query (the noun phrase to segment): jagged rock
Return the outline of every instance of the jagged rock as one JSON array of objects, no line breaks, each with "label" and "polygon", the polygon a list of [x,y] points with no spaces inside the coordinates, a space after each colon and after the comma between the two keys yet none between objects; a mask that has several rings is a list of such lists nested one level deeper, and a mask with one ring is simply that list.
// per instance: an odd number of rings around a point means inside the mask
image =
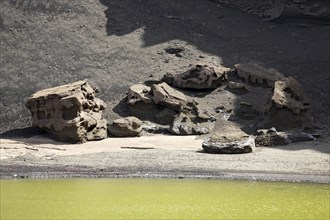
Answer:
[{"label": "jagged rock", "polygon": [[39,91],[33,94],[26,103],[26,107],[30,110],[33,120],[33,125],[37,127],[45,130],[51,134],[55,138],[59,140],[73,143],[82,142],[89,140],[97,140],[107,138],[107,131],[106,120],[102,118],[102,110],[104,110],[106,105],[103,101],[95,97],[95,90],[85,81],[79,81],[69,84],[60,86]]},{"label": "jagged rock", "polygon": [[303,124],[312,121],[311,113],[309,109],[309,102],[300,85],[293,77],[289,77],[284,80],[276,82],[272,91],[267,95],[266,100],[264,104],[262,109],[263,113],[267,116],[266,120],[270,122],[269,126],[274,126],[280,131],[302,128]]},{"label": "jagged rock", "polygon": [[213,130],[214,126],[214,120],[215,120],[211,115],[197,107],[196,103],[188,103],[188,105],[174,120],[170,127],[170,131],[172,134],[181,135],[190,135],[205,134],[209,133]]},{"label": "jagged rock", "polygon": [[243,132],[237,132],[233,131],[229,133],[217,134],[213,134],[210,139],[203,142],[202,146],[204,150],[204,152],[210,153],[221,154],[230,154],[249,153],[254,151],[255,149],[255,141],[253,136],[248,135]]},{"label": "jagged rock", "polygon": [[128,103],[129,105],[133,105],[137,102],[141,101],[145,103],[151,103],[152,101],[150,91],[151,93],[151,88],[148,86],[140,84],[135,84],[129,88],[127,98],[128,96]]},{"label": "jagged rock", "polygon": [[297,131],[281,132],[277,132],[273,130],[271,132],[270,130],[266,131],[262,130],[263,131],[259,131],[257,137],[256,135],[255,141],[257,146],[278,146],[285,145],[289,144],[293,142],[301,142],[312,141],[316,139],[313,135],[303,132]]},{"label": "jagged rock", "polygon": [[152,99],[156,104],[160,104],[168,107],[175,110],[179,110],[187,104],[187,101],[185,96],[183,93],[176,90],[171,87],[168,84],[164,83],[160,83],[162,84],[157,84],[152,86],[152,90],[153,94]]},{"label": "jagged rock", "polygon": [[140,134],[142,130],[142,121],[135,117],[125,117],[127,118],[122,118],[114,120],[113,123],[108,126],[108,132],[114,136],[121,137],[131,137],[140,136]]},{"label": "jagged rock", "polygon": [[158,113],[159,111],[156,104],[152,101],[151,87],[145,85],[139,84],[135,84],[137,85],[134,85],[129,88],[127,97],[128,109],[131,115],[135,116],[143,120],[153,120],[154,115]]},{"label": "jagged rock", "polygon": [[298,114],[305,110],[309,107],[309,102],[306,97],[299,83],[292,77],[289,77],[282,81],[278,81],[275,83],[273,91],[268,95],[267,100],[264,106],[264,112],[265,112],[269,111],[272,106],[275,105],[277,109],[278,108],[284,108],[290,109],[293,113]]},{"label": "jagged rock", "polygon": [[227,75],[230,69],[222,66],[218,67],[211,67],[207,65],[196,65],[184,73],[174,75],[174,76],[169,74],[165,75],[162,80],[166,82],[171,82],[174,87],[189,89],[214,89],[219,87],[223,82],[227,80]]},{"label": "jagged rock", "polygon": [[270,86],[274,86],[275,82],[281,80],[285,79],[285,77],[277,70],[273,68],[268,69],[257,64],[253,63],[241,63],[243,64],[238,64],[234,65],[234,66],[239,77],[243,78],[246,82],[250,79],[252,83],[258,83],[263,84],[261,83],[265,82]]}]

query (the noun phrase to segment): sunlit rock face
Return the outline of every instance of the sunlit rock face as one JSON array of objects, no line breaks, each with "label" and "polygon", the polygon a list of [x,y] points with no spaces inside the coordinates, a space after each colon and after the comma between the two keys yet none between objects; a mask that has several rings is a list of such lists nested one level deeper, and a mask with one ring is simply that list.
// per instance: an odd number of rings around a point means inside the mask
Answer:
[{"label": "sunlit rock face", "polygon": [[39,91],[33,94],[26,103],[26,107],[31,111],[34,126],[45,130],[51,134],[53,138],[63,141],[72,143],[83,142],[90,140],[97,140],[107,138],[107,124],[105,119],[102,119],[102,110],[104,110],[106,105],[103,101],[95,97],[95,90],[85,81],[78,81],[73,83],[60,86]]}]

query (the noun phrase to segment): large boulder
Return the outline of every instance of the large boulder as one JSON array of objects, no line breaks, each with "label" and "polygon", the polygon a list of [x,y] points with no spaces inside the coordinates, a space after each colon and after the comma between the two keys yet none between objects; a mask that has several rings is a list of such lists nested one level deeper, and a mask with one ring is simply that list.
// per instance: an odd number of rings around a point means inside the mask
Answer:
[{"label": "large boulder", "polygon": [[163,125],[167,125],[171,124],[174,118],[183,108],[188,103],[184,94],[176,90],[165,83],[161,83],[159,84],[155,84],[151,87],[145,85],[139,84],[134,85],[129,88],[127,99],[128,107],[130,114],[137,117],[142,120],[154,121],[158,123]]},{"label": "large boulder", "polygon": [[118,137],[131,137],[140,136],[142,129],[142,123],[138,118],[134,117],[125,117],[127,118],[122,118],[114,120],[113,123],[108,126],[108,130],[111,135]]},{"label": "large boulder", "polygon": [[152,98],[151,92],[151,88],[148,86],[141,84],[135,84],[129,88],[127,98],[128,96],[128,104],[133,105],[137,102],[139,102],[141,101],[145,103],[151,103],[152,101],[151,96]]},{"label": "large boulder", "polygon": [[285,77],[277,70],[273,68],[269,68],[269,69],[255,63],[250,62],[252,63],[243,63],[234,65],[234,67],[239,77],[244,79],[246,82],[250,79],[252,83],[258,83],[262,84],[262,83],[266,82],[268,86],[274,86],[275,82],[281,80],[285,79]]},{"label": "large boulder", "polygon": [[170,127],[170,131],[172,134],[179,135],[197,135],[210,133],[213,130],[214,126],[214,122],[215,120],[213,116],[207,112],[199,108],[196,103],[188,103],[188,104],[181,113],[176,116],[172,123]]},{"label": "large boulder", "polygon": [[187,100],[184,94],[181,92],[170,87],[167,83],[163,82],[163,83],[153,85],[152,88],[152,94],[153,92],[152,100],[157,104],[163,105],[175,110],[180,111],[187,104]]},{"label": "large boulder", "polygon": [[289,77],[284,80],[275,82],[273,89],[266,97],[262,110],[266,118],[269,122],[269,127],[275,127],[279,131],[289,130],[298,128],[302,128],[303,124],[307,124],[312,122],[311,113],[309,107],[310,102],[304,93],[302,88],[298,82],[292,77]]},{"label": "large boulder", "polygon": [[154,115],[155,115],[160,112],[156,104],[152,99],[152,94],[151,87],[144,85],[140,84],[136,84],[132,86],[131,86],[128,91],[127,98],[128,109],[131,115],[135,116],[143,120],[154,120]]},{"label": "large boulder", "polygon": [[231,68],[221,67],[223,66],[217,67],[213,67],[206,65],[196,65],[187,71],[180,74],[177,74],[173,76],[168,74],[164,76],[162,80],[165,82],[169,82],[175,87],[187,89],[213,89],[217,88],[227,80],[227,75]]},{"label": "large boulder", "polygon": [[83,142],[90,140],[97,140],[107,138],[107,129],[106,120],[102,118],[102,110],[104,110],[106,105],[103,101],[95,97],[95,90],[85,81],[79,81],[69,84],[60,86],[39,91],[33,94],[26,103],[26,107],[30,110],[33,120],[33,125],[47,131],[55,138],[59,140],[72,143]]},{"label": "large boulder", "polygon": [[238,132],[232,131],[234,132],[230,132],[218,134],[217,133],[212,135],[210,139],[203,142],[202,146],[204,150],[204,152],[208,153],[221,154],[232,154],[249,153],[254,151],[255,149],[255,141],[253,136],[248,135],[243,132]]}]

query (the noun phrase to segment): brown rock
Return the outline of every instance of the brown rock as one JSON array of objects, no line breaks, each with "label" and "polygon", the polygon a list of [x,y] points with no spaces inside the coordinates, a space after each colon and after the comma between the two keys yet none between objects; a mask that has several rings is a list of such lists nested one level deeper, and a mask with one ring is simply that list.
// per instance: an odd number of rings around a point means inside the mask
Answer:
[{"label": "brown rock", "polygon": [[264,112],[265,112],[269,111],[272,106],[275,105],[277,109],[278,108],[284,108],[290,109],[293,113],[298,114],[303,111],[308,109],[309,103],[309,102],[304,93],[300,85],[293,77],[289,77],[282,81],[278,81],[275,83],[273,91],[270,93],[264,106]]},{"label": "brown rock", "polygon": [[294,78],[290,77],[282,81],[277,81],[274,86],[273,90],[266,96],[266,100],[262,108],[263,113],[266,116],[260,127],[275,127],[279,131],[283,131],[302,128],[304,124],[308,123],[312,123],[313,119],[311,112],[309,108],[309,102],[300,85]]},{"label": "brown rock", "polygon": [[176,117],[172,123],[170,127],[170,131],[172,134],[181,135],[192,135],[205,134],[209,133],[213,130],[214,126],[214,119],[208,112],[204,111],[198,107],[196,103],[188,103],[188,106],[184,108],[184,110],[179,114]]},{"label": "brown rock", "polygon": [[210,139],[203,142],[202,146],[205,152],[209,153],[224,154],[230,154],[249,153],[254,151],[255,149],[255,141],[253,136],[250,136],[245,133],[241,131],[230,131],[221,134],[217,133],[213,134]]},{"label": "brown rock", "polygon": [[183,108],[182,107],[186,106],[187,102],[185,95],[183,93],[176,90],[171,87],[168,84],[164,83],[160,83],[162,84],[153,85],[152,88],[153,95],[152,99],[156,104],[160,104],[166,106],[175,110],[179,110]]},{"label": "brown rock", "polygon": [[85,81],[80,81],[69,84],[60,86],[39,91],[35,93],[31,96],[26,104],[32,115],[33,121],[33,125],[49,132],[56,139],[63,141],[76,143],[77,142],[84,142],[88,140],[97,140],[106,138],[107,134],[106,121],[102,117],[102,110],[104,110],[106,105],[103,101],[95,97],[95,90]]},{"label": "brown rock", "polygon": [[241,63],[243,64],[238,64],[234,65],[235,68],[239,77],[243,78],[246,82],[250,79],[253,83],[258,83],[263,84],[261,83],[265,82],[269,85],[267,86],[272,86],[276,83],[274,82],[285,79],[285,77],[277,70],[273,68],[268,69],[257,64],[253,63]]},{"label": "brown rock", "polygon": [[148,86],[140,84],[136,84],[132,86],[131,86],[128,91],[128,104],[133,105],[137,102],[142,101],[146,103],[151,103],[152,101],[150,91],[151,93],[151,88]]},{"label": "brown rock", "polygon": [[[194,67],[183,73],[174,75],[173,78],[173,85],[174,87],[190,89],[214,89],[219,87],[223,82],[227,80],[227,74],[230,70],[229,68],[223,67],[222,66],[218,67],[211,67],[207,65],[195,65]],[[172,76],[166,76],[168,77],[163,77],[163,80],[166,79],[170,78]]]},{"label": "brown rock", "polygon": [[140,134],[142,130],[142,123],[138,118],[134,117],[125,117],[127,118],[122,118],[115,120],[114,120],[112,124],[108,126],[108,131],[113,135],[119,137],[129,137],[140,136]]}]

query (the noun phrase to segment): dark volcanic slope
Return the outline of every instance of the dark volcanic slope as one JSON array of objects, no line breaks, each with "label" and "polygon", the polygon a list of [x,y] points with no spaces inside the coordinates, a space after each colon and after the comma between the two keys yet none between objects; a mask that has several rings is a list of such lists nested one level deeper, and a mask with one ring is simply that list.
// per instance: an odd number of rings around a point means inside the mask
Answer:
[{"label": "dark volcanic slope", "polygon": [[[158,79],[166,72],[179,72],[185,70],[188,64],[196,62],[221,63],[229,67],[236,63],[254,60],[278,69],[287,76],[292,75],[298,79],[312,98],[316,120],[323,122],[329,121],[329,114],[330,30],[330,26],[319,26],[299,27],[268,22],[256,17],[220,6],[211,1],[201,0],[167,0],[114,0],[90,1],[68,0],[2,0],[0,4],[0,46],[1,56],[0,65],[1,79],[0,84],[1,102],[0,132],[30,125],[30,116],[23,104],[34,91],[86,78],[100,88],[99,97],[108,102],[107,118],[117,117],[114,111],[118,113],[124,108],[121,102],[129,86],[135,83]],[[168,47],[184,47],[183,57],[177,57],[164,51]]]}]

